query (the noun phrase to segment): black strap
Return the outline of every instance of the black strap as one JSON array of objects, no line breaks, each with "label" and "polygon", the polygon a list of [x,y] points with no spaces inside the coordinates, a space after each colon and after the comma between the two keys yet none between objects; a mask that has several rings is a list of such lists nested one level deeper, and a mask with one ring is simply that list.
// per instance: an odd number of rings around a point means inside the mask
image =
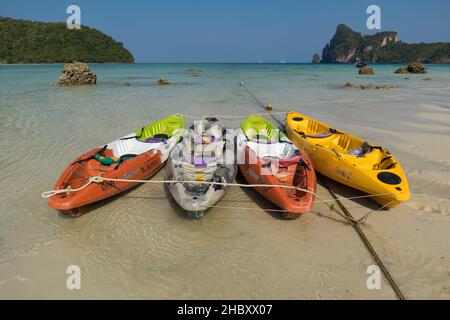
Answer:
[{"label": "black strap", "polygon": [[[296,131],[296,133],[298,133],[301,137],[305,139],[308,138],[321,138],[316,136],[311,135],[307,135],[303,132]],[[330,133],[335,134],[341,134],[343,133],[335,129],[331,128],[329,130]]]},{"label": "black strap", "polygon": [[138,137],[138,135],[136,135],[136,138],[141,138],[144,133],[145,125],[143,128],[142,126],[141,133]]},{"label": "black strap", "polygon": [[162,133],[160,134],[156,134],[151,138],[155,138],[160,139],[163,141],[165,141],[169,139],[169,136],[166,134],[162,134]]},{"label": "black strap", "polygon": [[331,128],[330,127],[329,132],[335,134],[339,134],[342,133],[337,130],[333,128]]},{"label": "black strap", "polygon": [[89,157],[75,161],[72,165],[80,164],[80,163],[94,159],[97,156],[103,156],[108,146],[109,145],[105,145],[103,148],[93,155]]},{"label": "black strap", "polygon": [[388,156],[388,157],[383,158],[379,164],[379,166],[386,161],[392,159],[392,156]]},{"label": "black strap", "polygon": [[137,139],[140,137],[134,136],[130,136],[132,137],[127,137],[119,139],[122,141],[123,140]]},{"label": "black strap", "polygon": [[[120,165],[127,160],[131,159],[129,157],[133,158],[137,156],[136,154],[124,154],[126,155],[122,155],[119,160],[117,165],[114,170],[115,170],[119,169]],[[127,158],[129,159],[126,159]]]},{"label": "black strap", "polygon": [[142,127],[141,132],[142,133],[138,136],[139,135],[123,138],[119,139],[121,140],[126,140],[133,139],[137,139],[141,138],[144,132],[145,127]]},{"label": "black strap", "polygon": [[392,163],[392,164],[388,166],[385,170],[389,170],[393,168],[396,164],[397,163]]}]

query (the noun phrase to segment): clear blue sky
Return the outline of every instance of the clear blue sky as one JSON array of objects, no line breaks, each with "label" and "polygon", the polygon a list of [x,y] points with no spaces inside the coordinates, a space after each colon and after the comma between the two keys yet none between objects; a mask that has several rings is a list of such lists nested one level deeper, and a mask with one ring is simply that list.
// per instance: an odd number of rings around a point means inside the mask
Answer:
[{"label": "clear blue sky", "polygon": [[366,26],[366,10],[369,4],[378,4],[382,10],[382,30],[398,31],[400,39],[407,42],[422,42],[450,41],[450,0],[391,0],[387,1],[365,0],[310,0],[306,1],[292,0],[267,1],[263,0],[146,0],[109,1],[103,0],[41,0],[37,1],[9,0],[0,0],[0,16],[4,16],[42,21],[63,21],[67,20],[66,7],[71,4],[80,5],[82,12],[82,23],[105,32],[124,44],[133,54],[138,62],[278,62],[282,60],[289,62],[309,62],[315,52],[321,53],[324,46],[334,33],[337,24],[344,23],[359,32],[370,33]]}]

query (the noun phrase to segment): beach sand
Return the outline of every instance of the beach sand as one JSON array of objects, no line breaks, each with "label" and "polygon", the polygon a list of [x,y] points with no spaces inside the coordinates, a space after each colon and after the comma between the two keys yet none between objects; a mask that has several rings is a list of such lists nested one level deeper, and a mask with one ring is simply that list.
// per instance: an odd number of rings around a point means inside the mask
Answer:
[{"label": "beach sand", "polygon": [[[188,66],[153,66],[147,67],[93,66],[99,78],[105,81],[96,88],[48,88],[45,84],[57,77],[59,67],[0,67],[0,75],[8,80],[9,85],[0,84],[1,124],[1,148],[8,151],[0,156],[1,189],[0,196],[0,298],[81,299],[396,299],[396,295],[383,276],[380,290],[368,290],[367,285],[367,268],[375,263],[353,228],[317,200],[312,212],[294,221],[286,221],[262,209],[275,209],[253,190],[233,188],[218,205],[225,208],[212,208],[202,220],[194,221],[187,218],[159,185],[142,185],[122,195],[95,205],[88,213],[77,219],[64,217],[49,209],[39,194],[50,189],[64,168],[75,158],[88,149],[114,139],[141,126],[143,117],[150,122],[171,113],[244,115],[261,111],[238,85],[242,79],[264,103],[272,103],[275,111],[299,111],[388,148],[400,161],[407,175],[412,193],[412,200],[392,210],[373,213],[361,227],[408,299],[450,299],[450,204],[448,188],[450,183],[450,67],[430,71],[434,81],[406,80],[391,75],[396,66],[379,67],[375,78],[357,77],[350,68],[339,66],[301,66],[195,66],[202,69],[202,76],[193,78],[186,73]],[[363,92],[338,88],[343,83],[357,80],[392,84],[401,87],[395,90]],[[355,218],[378,207],[370,200],[343,200]],[[68,265],[78,265],[81,269],[81,290],[67,290],[66,284]],[[331,187],[341,197],[361,195],[356,191],[331,182]],[[169,78],[175,84],[162,88],[144,84],[162,76]],[[109,82],[122,81],[133,76],[131,88],[113,87]],[[319,184],[318,192],[324,199],[332,199],[327,190]],[[240,119],[224,121],[227,126],[237,127]],[[154,179],[162,179],[161,171]]]}]

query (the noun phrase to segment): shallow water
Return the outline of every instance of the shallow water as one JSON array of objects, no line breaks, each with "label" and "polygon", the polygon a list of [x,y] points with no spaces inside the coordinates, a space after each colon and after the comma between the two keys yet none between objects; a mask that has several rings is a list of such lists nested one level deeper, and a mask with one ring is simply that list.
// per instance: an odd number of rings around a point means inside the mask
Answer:
[{"label": "shallow water", "polygon": [[[100,82],[96,87],[64,88],[48,85],[58,79],[62,65],[0,66],[0,177],[0,298],[325,298],[350,297],[393,298],[388,288],[370,294],[365,287],[365,265],[370,259],[356,237],[348,227],[312,214],[295,221],[284,221],[258,209],[272,206],[253,192],[234,188],[218,206],[253,209],[251,210],[212,208],[201,222],[189,220],[168,198],[162,186],[145,185],[96,206],[86,215],[78,219],[65,218],[48,208],[40,193],[50,189],[64,168],[75,158],[89,149],[105,143],[170,114],[236,116],[262,112],[256,103],[239,85],[242,80],[263,103],[273,103],[274,112],[296,110],[385,146],[399,158],[409,178],[413,196],[411,202],[402,206],[420,214],[438,214],[446,219],[450,214],[448,195],[450,155],[450,66],[429,66],[429,75],[394,75],[397,65],[376,66],[376,76],[358,76],[353,66],[328,65],[164,64],[138,64],[133,65],[91,65]],[[69,264],[79,264],[83,273],[83,290],[76,292],[65,289],[65,270]],[[399,89],[367,91],[340,88],[345,82],[394,85]],[[161,77],[169,79],[173,84],[159,87],[153,83]],[[223,119],[225,125],[236,128],[242,119]],[[189,67],[202,71],[195,74],[188,72]],[[322,254],[314,250],[325,246]],[[432,290],[426,297],[437,296]],[[315,211],[325,210],[318,204]]]}]

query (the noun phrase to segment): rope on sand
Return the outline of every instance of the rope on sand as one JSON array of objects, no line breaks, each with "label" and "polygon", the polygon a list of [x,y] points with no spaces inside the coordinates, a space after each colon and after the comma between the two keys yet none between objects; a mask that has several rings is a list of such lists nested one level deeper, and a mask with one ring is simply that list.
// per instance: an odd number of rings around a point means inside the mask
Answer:
[{"label": "rope on sand", "polygon": [[[386,278],[393,289],[395,293],[400,300],[406,300],[404,295],[394,279],[385,265],[375,250],[358,223],[352,223],[353,227],[358,234],[361,240],[376,262],[381,269]],[[324,182],[325,186],[336,201],[340,208],[347,217],[352,221],[353,219],[352,215],[342,203],[338,199],[335,193],[329,186],[326,180]]]},{"label": "rope on sand", "polygon": [[[270,115],[274,121],[276,121],[280,126],[284,128],[284,123],[275,117],[274,115],[278,113],[274,113],[270,110],[267,110],[265,105],[248,89],[245,83],[245,82],[242,81],[240,84],[243,89],[251,96],[262,109],[266,111],[266,115]],[[288,112],[283,112],[286,113]]]},{"label": "rope on sand", "polygon": [[[180,114],[182,116],[189,119],[203,119],[207,117],[212,117],[224,119],[245,119],[249,117],[250,116],[249,114],[243,115],[238,115],[234,116],[230,115],[214,115],[210,114],[202,116],[194,116],[190,115]],[[284,115],[288,113],[287,111],[282,111],[284,112],[271,112],[270,115],[267,112],[263,113],[252,113],[251,115],[255,116],[259,116],[266,117],[272,115]]]},{"label": "rope on sand", "polygon": [[[339,210],[336,209],[333,204],[329,204],[330,200],[325,200],[316,193],[306,189],[298,187],[285,185],[257,184],[244,184],[236,183],[218,182],[196,181],[168,180],[136,180],[128,179],[108,178],[97,176],[89,178],[86,184],[78,188],[72,188],[70,187],[63,189],[47,191],[41,194],[43,198],[49,198],[56,195],[65,193],[69,194],[73,192],[79,192],[94,183],[100,184],[106,181],[113,182],[124,182],[140,184],[142,183],[155,184],[174,184],[178,183],[189,184],[200,184],[213,185],[227,187],[256,188],[274,188],[289,189],[304,192],[311,194],[321,202],[327,206],[330,211],[336,213],[345,220],[357,224],[364,223],[369,216],[374,213],[387,207],[387,205],[377,210],[372,210],[359,218],[355,219],[346,215]],[[387,195],[389,194],[380,194],[378,195],[369,195],[356,197],[359,199],[364,197],[367,198],[383,195]],[[289,212],[284,209],[276,212]],[[390,193],[389,195],[395,194],[394,193]],[[267,209],[271,211],[273,209]]]},{"label": "rope on sand", "polygon": [[[373,247],[363,231],[360,226],[360,222],[365,220],[368,216],[374,212],[374,211],[369,212],[365,215],[359,219],[355,220],[351,214],[334,192],[329,186],[327,178],[323,179],[325,188],[329,191],[336,203],[343,212],[338,212],[335,208],[330,208],[330,211],[333,211],[337,213],[342,217],[349,221],[369,252],[380,267],[383,273],[399,299],[404,300],[406,299],[399,287],[391,275],[389,271]],[[269,113],[264,106],[256,96],[246,87],[244,82],[241,82],[241,86],[245,89],[264,110]],[[279,123],[281,127],[285,127],[282,123],[276,119],[276,117],[272,115],[272,118]],[[385,206],[379,210],[390,205],[390,203]]]}]

